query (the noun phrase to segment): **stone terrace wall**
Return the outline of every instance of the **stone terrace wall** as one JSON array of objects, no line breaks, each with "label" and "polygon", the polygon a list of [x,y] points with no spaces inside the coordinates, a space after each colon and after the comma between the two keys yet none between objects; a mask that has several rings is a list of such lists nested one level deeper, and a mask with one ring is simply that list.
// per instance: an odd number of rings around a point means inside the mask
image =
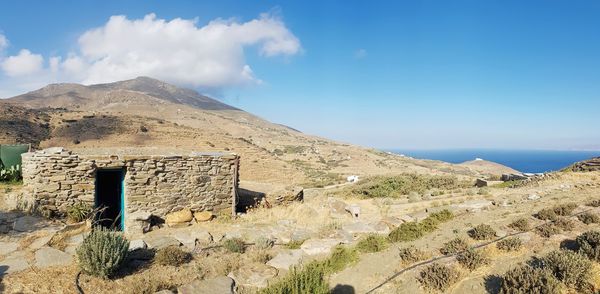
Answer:
[{"label": "stone terrace wall", "polygon": [[94,205],[95,181],[96,170],[103,168],[125,168],[125,220],[128,220],[127,215],[136,212],[148,212],[163,218],[167,213],[189,207],[194,211],[210,210],[215,211],[227,210],[233,212],[233,203],[237,201],[238,171],[239,157],[234,154],[211,154],[193,153],[189,156],[118,156],[114,155],[101,157],[75,154],[62,148],[52,148],[23,154],[23,174],[24,186],[30,198],[42,212],[49,212],[60,215],[64,215],[69,206],[81,201]]}]

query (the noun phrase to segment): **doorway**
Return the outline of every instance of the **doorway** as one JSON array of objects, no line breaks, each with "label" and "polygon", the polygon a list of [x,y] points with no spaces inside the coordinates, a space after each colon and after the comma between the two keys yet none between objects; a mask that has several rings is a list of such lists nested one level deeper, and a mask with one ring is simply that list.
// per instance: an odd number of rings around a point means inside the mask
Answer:
[{"label": "doorway", "polygon": [[123,230],[124,226],[124,218],[123,213],[124,209],[124,169],[100,169],[96,171],[95,198],[95,202],[96,208],[100,209],[96,220],[101,226],[112,229],[119,230]]}]

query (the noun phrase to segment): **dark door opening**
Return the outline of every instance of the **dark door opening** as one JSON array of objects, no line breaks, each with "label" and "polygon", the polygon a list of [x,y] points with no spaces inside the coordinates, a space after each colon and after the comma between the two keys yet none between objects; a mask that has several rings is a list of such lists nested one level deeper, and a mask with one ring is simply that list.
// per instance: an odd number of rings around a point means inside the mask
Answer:
[{"label": "dark door opening", "polygon": [[123,230],[123,189],[124,169],[98,169],[96,175],[96,197],[95,201],[96,207],[100,209],[100,212],[97,217],[98,223],[102,226],[108,228],[119,230]]}]

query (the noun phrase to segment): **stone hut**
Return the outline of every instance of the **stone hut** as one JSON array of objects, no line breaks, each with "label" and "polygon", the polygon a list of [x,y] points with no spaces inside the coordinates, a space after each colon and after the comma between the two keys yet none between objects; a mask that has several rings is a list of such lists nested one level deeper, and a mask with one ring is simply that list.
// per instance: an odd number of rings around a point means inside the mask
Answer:
[{"label": "stone hut", "polygon": [[57,215],[65,215],[68,208],[79,202],[85,202],[95,207],[103,207],[104,211],[102,217],[125,231],[135,225],[135,219],[129,216],[149,213],[163,219],[166,214],[188,208],[194,211],[229,211],[234,215],[237,199],[239,156],[228,153],[192,153],[188,156],[176,155],[89,155],[77,154],[59,147],[39,151],[24,153],[22,157],[23,164],[22,169],[26,200],[42,212]]}]

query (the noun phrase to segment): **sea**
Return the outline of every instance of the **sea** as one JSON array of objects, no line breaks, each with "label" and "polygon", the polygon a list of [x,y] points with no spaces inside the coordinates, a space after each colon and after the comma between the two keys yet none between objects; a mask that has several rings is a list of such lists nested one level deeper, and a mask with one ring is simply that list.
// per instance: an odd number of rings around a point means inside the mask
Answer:
[{"label": "sea", "polygon": [[495,162],[507,166],[524,173],[541,173],[559,170],[579,161],[600,156],[600,151],[572,151],[550,150],[514,150],[492,149],[456,149],[444,150],[440,149],[432,150],[416,150],[388,149],[387,151],[419,159],[427,159],[438,160],[453,163],[461,163],[479,158],[485,160]]}]

